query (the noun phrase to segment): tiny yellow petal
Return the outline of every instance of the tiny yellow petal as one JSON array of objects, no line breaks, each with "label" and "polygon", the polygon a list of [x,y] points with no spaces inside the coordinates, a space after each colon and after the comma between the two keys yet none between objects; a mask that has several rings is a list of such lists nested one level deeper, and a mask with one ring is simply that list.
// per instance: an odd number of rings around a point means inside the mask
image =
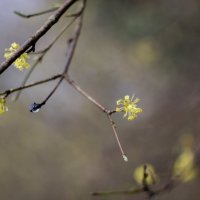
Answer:
[{"label": "tiny yellow petal", "polygon": [[132,102],[135,104],[139,102],[140,100],[141,99],[137,98]]},{"label": "tiny yellow petal", "polygon": [[120,100],[117,100],[116,104],[118,105],[123,104],[123,100],[122,99],[118,99]]},{"label": "tiny yellow petal", "polygon": [[128,96],[127,94],[124,98],[125,100],[129,100],[130,98],[129,94]]},{"label": "tiny yellow petal", "polygon": [[137,117],[131,116],[130,116],[129,115],[128,120],[133,120]]},{"label": "tiny yellow petal", "polygon": [[18,49],[20,47],[19,44],[18,44],[15,42],[11,44],[11,47],[14,49]]}]

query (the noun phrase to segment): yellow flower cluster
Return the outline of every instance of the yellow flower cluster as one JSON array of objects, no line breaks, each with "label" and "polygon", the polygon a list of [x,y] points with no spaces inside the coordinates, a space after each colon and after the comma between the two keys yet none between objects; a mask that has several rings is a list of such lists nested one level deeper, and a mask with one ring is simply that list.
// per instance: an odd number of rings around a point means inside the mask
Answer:
[{"label": "yellow flower cluster", "polygon": [[128,120],[134,120],[137,116],[137,114],[142,112],[142,109],[137,107],[137,105],[136,105],[139,101],[141,99],[137,98],[134,100],[133,101],[134,97],[134,95],[130,100],[130,96],[128,95],[127,95],[123,98],[125,99],[121,99],[117,100],[117,106],[121,106],[116,108],[116,112],[124,112],[124,117],[127,117]]},{"label": "yellow flower cluster", "polygon": [[[23,53],[21,56],[14,61],[14,66],[20,70],[21,71],[23,71],[23,69],[28,68],[29,68],[30,65],[29,64],[27,61],[28,58],[29,60],[29,57],[27,53]],[[15,42],[13,43],[12,43],[10,48],[4,50],[7,52],[4,55],[4,56],[6,59],[10,58],[13,53],[17,51],[18,48],[19,50],[20,46],[20,45]]]},{"label": "yellow flower cluster", "polygon": [[195,166],[195,157],[194,153],[190,147],[184,147],[182,150],[181,154],[178,157],[175,162],[173,170],[173,174],[174,176],[179,178],[182,182],[187,182],[193,179],[197,176],[197,168]]},{"label": "yellow flower cluster", "polygon": [[6,105],[6,101],[5,98],[1,97],[0,98],[0,114],[4,113],[4,112],[8,111],[8,109]]}]

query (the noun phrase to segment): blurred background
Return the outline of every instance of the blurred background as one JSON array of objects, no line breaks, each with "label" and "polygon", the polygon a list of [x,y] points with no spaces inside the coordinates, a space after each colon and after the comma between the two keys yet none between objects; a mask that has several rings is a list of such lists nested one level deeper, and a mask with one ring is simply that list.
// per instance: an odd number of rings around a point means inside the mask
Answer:
[{"label": "blurred background", "polygon": [[[180,150],[179,140],[182,135],[189,134],[199,139],[200,121],[200,67],[200,27],[199,23],[200,15],[200,2],[196,0],[109,0],[88,0],[82,33],[69,72],[73,79],[92,96],[106,107],[114,110],[116,100],[128,95],[136,94],[141,100],[139,104],[143,111],[136,120],[128,122],[120,113],[113,116],[116,123],[120,140],[129,159],[128,164],[123,161],[108,121],[104,114],[93,105],[64,82],[40,112],[34,114],[29,112],[29,105],[35,102],[41,103],[57,82],[47,83],[24,91],[17,102],[12,102],[12,97],[7,100],[9,111],[0,116],[0,199],[7,200],[31,200],[97,199],[144,199],[144,196],[127,196],[93,197],[90,192],[128,189],[137,185],[133,178],[133,169],[139,165],[146,163],[152,163],[159,175],[162,183],[169,176],[171,167]],[[12,42],[22,43],[41,26],[50,14],[28,19],[24,19],[14,15],[13,10],[31,13],[52,7],[53,1],[45,0],[0,0],[0,61],[3,61],[4,49],[9,47]],[[65,64],[67,39],[73,32],[73,25],[60,39],[37,67],[29,81],[36,81],[61,72]],[[179,186],[170,192],[158,197],[158,199],[184,200],[188,199],[195,200],[199,199],[199,192],[200,181],[198,177],[194,180]],[[0,91],[19,86],[28,70],[21,72],[11,66],[0,78]],[[36,51],[45,48],[69,19],[64,17],[36,44]]]}]

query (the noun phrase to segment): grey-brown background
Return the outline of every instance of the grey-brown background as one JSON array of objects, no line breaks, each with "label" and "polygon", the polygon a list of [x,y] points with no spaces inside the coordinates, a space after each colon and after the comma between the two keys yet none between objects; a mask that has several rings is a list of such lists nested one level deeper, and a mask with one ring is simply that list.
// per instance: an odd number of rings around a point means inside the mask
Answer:
[{"label": "grey-brown background", "polygon": [[[123,0],[88,0],[83,29],[70,70],[71,76],[89,93],[105,106],[114,109],[116,100],[127,94],[136,94],[141,100],[139,106],[143,108],[143,112],[134,122],[128,122],[119,115],[114,116],[118,129],[120,140],[129,158],[129,163],[124,163],[121,157],[109,123],[103,113],[81,96],[64,82],[47,104],[38,114],[31,114],[28,109],[29,105],[34,102],[41,102],[51,90],[55,83],[50,83],[25,90],[17,103],[8,100],[9,112],[0,116],[0,200],[40,200],[89,199],[107,199],[106,197],[90,197],[90,192],[101,190],[112,190],[127,189],[136,185],[132,177],[133,169],[144,162],[153,164],[163,180],[170,167],[179,151],[178,142],[181,135],[188,134],[199,135],[200,107],[200,71],[199,67],[200,59],[200,27],[199,23],[200,15],[200,4],[198,0]],[[31,19],[23,19],[13,15],[13,10],[18,10],[29,13],[49,8],[55,2],[48,0],[0,0],[0,60],[3,61],[4,50],[14,41],[21,43],[39,28],[47,18],[49,14]],[[30,81],[39,80],[62,71],[65,61],[67,36],[71,33],[70,29],[57,43],[34,72]],[[166,195],[158,197],[158,199],[199,200],[199,178],[191,182],[180,186]],[[16,68],[10,67],[0,78],[0,91],[19,86],[27,71],[20,73]],[[62,27],[68,19],[63,17],[38,43],[36,47],[38,50],[44,48]],[[114,196],[109,199],[142,199],[144,197]]]}]

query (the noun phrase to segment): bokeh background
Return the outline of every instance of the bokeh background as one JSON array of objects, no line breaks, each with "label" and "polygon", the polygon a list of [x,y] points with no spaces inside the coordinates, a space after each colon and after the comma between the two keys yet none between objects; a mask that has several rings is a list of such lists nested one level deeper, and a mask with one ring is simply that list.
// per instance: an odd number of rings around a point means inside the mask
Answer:
[{"label": "bokeh background", "polygon": [[[121,142],[129,159],[128,163],[123,162],[109,123],[104,114],[64,82],[40,112],[35,114],[29,112],[29,105],[34,102],[41,102],[49,93],[57,82],[52,82],[29,89],[23,91],[18,102],[12,102],[12,97],[7,100],[9,111],[5,114],[0,116],[0,198],[4,200],[31,200],[98,199],[144,199],[144,196],[128,196],[96,197],[91,196],[90,192],[128,189],[137,185],[132,176],[134,168],[145,163],[151,163],[155,168],[163,183],[169,175],[171,167],[180,150],[179,140],[182,135],[189,134],[198,139],[200,126],[200,67],[200,27],[199,23],[200,15],[200,2],[196,0],[108,0],[88,0],[83,29],[69,73],[78,84],[100,102],[111,109],[115,109],[115,101],[125,95],[135,93],[141,100],[138,106],[143,108],[143,113],[134,121],[128,122],[119,114],[114,116],[117,126]],[[0,0],[0,60],[3,61],[4,49],[10,46],[12,42],[22,43],[43,24],[50,14],[29,19],[23,19],[13,14],[14,10],[30,13],[51,7],[54,1],[44,0]],[[39,80],[61,72],[65,64],[67,39],[72,33],[72,26],[55,45],[34,72],[29,82]],[[198,177],[194,180],[179,186],[166,194],[158,197],[158,199],[185,200],[198,200],[200,195],[199,187],[200,181]],[[27,71],[21,72],[11,66],[0,78],[0,90],[3,91],[20,85]],[[37,50],[44,49],[69,19],[63,17],[36,45]]]}]

